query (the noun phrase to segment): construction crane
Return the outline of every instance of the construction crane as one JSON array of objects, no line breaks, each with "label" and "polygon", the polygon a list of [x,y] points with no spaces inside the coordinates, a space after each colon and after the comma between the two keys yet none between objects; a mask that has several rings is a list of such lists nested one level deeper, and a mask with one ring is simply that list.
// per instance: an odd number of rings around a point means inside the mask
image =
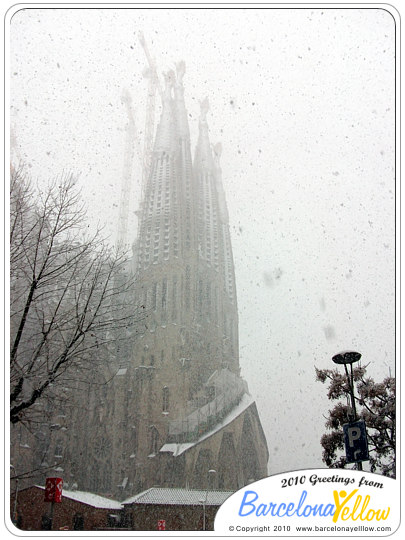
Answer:
[{"label": "construction crane", "polygon": [[134,151],[138,158],[140,166],[142,170],[140,199],[143,200],[144,191],[147,181],[149,175],[153,142],[155,118],[156,92],[163,93],[157,73],[156,65],[149,52],[143,33],[141,31],[138,36],[140,43],[143,48],[149,66],[143,71],[143,76],[148,79],[148,84],[146,110],[143,151],[141,151],[141,146],[139,136],[137,137],[134,111],[132,105],[132,100],[128,91],[123,91],[122,102],[127,106],[128,124],[124,162],[124,166],[121,193],[119,216],[118,245],[120,249],[127,249],[129,205],[134,167]]},{"label": "construction crane", "polygon": [[129,211],[129,204],[134,168],[134,141],[139,143],[135,144],[137,156],[140,163],[142,162],[139,140],[136,134],[136,130],[134,112],[132,106],[132,99],[130,93],[125,89],[120,100],[126,105],[128,120],[125,147],[123,174],[121,190],[121,195],[119,211],[118,240],[118,248],[121,250],[127,250],[128,221]]}]

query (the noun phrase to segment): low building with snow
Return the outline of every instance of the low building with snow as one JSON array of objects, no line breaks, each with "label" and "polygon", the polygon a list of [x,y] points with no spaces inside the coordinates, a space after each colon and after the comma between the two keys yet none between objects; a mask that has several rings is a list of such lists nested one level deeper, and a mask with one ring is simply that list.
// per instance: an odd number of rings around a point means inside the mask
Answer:
[{"label": "low building with snow", "polygon": [[50,530],[50,519],[52,513],[52,530],[84,530],[88,531],[95,530],[105,530],[122,528],[123,521],[122,519],[123,507],[120,502],[87,492],[63,490],[61,503],[53,503],[53,511],[51,507],[52,503],[44,501],[45,487],[37,486],[32,486],[11,495],[11,520],[19,529],[29,531]]},{"label": "low building with snow", "polygon": [[124,509],[124,520],[129,530],[148,531],[160,530],[177,531],[213,530],[215,516],[221,504],[232,495],[233,491],[204,490],[177,488],[171,488],[153,487],[122,502]]}]

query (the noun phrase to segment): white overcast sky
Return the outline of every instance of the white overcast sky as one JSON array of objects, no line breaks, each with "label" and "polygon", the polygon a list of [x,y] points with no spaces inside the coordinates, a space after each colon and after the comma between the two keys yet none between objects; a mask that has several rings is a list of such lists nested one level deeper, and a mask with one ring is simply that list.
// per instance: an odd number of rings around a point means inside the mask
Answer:
[{"label": "white overcast sky", "polygon": [[[142,30],[161,73],[181,59],[186,60],[185,90],[193,147],[197,139],[199,101],[208,96],[211,108],[208,117],[212,143],[221,141],[223,179],[229,210],[235,262],[240,320],[240,350],[242,371],[256,400],[270,450],[269,473],[322,466],[319,440],[324,430],[324,415],[332,404],[325,399],[326,387],[315,381],[314,367],[333,367],[331,356],[340,350],[352,349],[360,351],[371,375],[380,380],[395,368],[395,19],[385,8],[335,7],[265,8],[141,9],[95,8],[42,9],[32,6],[11,16],[10,44],[11,120],[14,156],[27,164],[33,179],[42,182],[67,170],[77,173],[89,206],[90,224],[100,220],[115,240],[124,159],[126,111],[121,99],[124,88],[132,94],[139,137],[142,144],[147,85],[142,73],[147,61],[136,35]],[[137,233],[134,213],[139,202],[139,178],[135,177],[132,195],[132,238]]]}]

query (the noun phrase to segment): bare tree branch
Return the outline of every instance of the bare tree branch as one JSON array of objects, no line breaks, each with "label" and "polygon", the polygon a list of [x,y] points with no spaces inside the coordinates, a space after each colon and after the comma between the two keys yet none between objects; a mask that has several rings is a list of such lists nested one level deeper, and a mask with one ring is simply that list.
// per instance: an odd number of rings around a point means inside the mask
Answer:
[{"label": "bare tree branch", "polygon": [[11,422],[15,424],[35,417],[34,404],[55,399],[55,386],[74,378],[74,370],[87,364],[97,365],[101,351],[108,355],[107,347],[117,339],[120,330],[132,328],[137,321],[145,317],[145,313],[135,308],[133,298],[133,279],[126,270],[127,260],[124,256],[112,252],[102,237],[99,228],[91,237],[85,237],[82,232],[86,214],[73,175],[64,175],[49,184],[48,188],[42,191],[34,190],[22,171],[13,171],[11,181],[11,223],[10,234],[11,274],[11,334],[10,338]]}]

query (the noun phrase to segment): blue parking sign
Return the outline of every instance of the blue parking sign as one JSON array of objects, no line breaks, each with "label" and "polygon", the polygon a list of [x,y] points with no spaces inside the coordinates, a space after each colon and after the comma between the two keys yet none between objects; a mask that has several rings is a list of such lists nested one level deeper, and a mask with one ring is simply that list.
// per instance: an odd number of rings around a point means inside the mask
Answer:
[{"label": "blue parking sign", "polygon": [[367,438],[366,425],[363,419],[343,425],[344,438],[346,453],[346,461],[349,463],[354,463],[369,460],[368,443]]}]

